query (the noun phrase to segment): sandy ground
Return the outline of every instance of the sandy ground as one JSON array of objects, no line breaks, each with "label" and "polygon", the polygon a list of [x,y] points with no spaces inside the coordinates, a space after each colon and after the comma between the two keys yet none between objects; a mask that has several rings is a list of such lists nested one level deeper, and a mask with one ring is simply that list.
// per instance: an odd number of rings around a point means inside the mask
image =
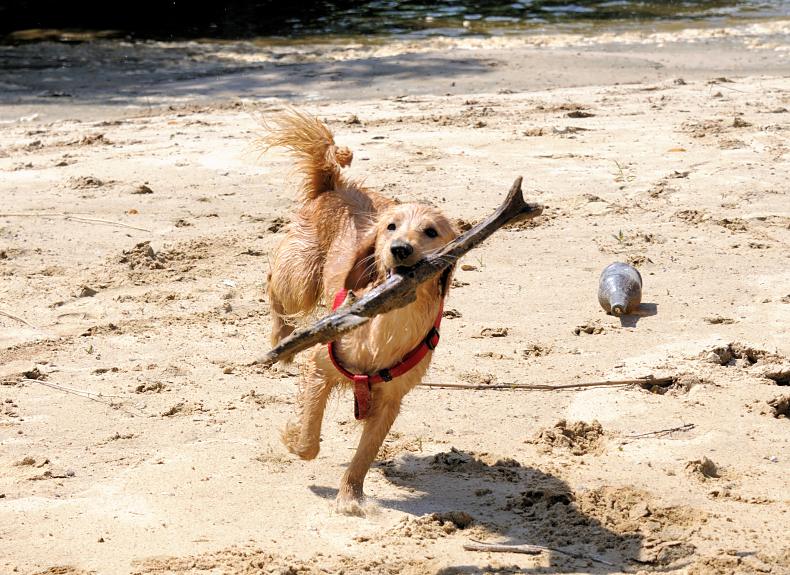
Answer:
[{"label": "sandy ground", "polygon": [[[224,76],[121,83],[124,70],[108,68],[91,88],[92,61],[67,72],[8,72],[0,113],[0,555],[0,572],[65,574],[308,573],[790,573],[790,421],[790,202],[787,197],[790,90],[785,50],[756,33],[714,44],[666,38],[629,44],[533,46],[467,45],[458,69],[446,64],[458,51],[411,51],[353,59],[288,63]],[[524,175],[526,196],[549,206],[534,225],[501,231],[463,260],[468,269],[458,272],[428,383],[563,385],[649,376],[672,378],[666,383],[542,391],[417,388],[409,397],[367,480],[368,516],[356,519],[333,514],[331,499],[358,437],[349,396],[339,396],[328,411],[321,453],[313,463],[294,460],[279,443],[278,432],[293,410],[298,368],[263,370],[246,365],[267,348],[269,320],[264,290],[268,256],[281,237],[295,187],[286,155],[258,152],[259,115],[278,110],[287,100],[321,116],[356,154],[350,173],[393,197],[434,202],[453,218],[474,223],[494,209],[516,176]],[[599,270],[616,259],[637,264],[645,281],[642,315],[617,320],[602,313],[595,298]],[[471,540],[547,546],[554,551],[533,555],[465,551]],[[265,92],[270,72],[294,84],[294,95]],[[337,65],[341,77],[331,80],[299,75]],[[354,82],[344,83],[344,69],[368,67]],[[59,73],[76,82],[54,98]]]}]

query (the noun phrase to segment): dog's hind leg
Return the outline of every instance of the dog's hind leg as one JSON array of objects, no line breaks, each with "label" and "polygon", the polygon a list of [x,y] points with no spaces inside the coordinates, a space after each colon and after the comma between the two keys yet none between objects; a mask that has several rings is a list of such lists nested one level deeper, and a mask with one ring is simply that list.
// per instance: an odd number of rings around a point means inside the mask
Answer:
[{"label": "dog's hind leg", "polygon": [[297,398],[298,408],[298,422],[289,421],[282,433],[282,440],[289,451],[306,460],[314,459],[318,455],[320,448],[320,436],[323,417],[328,397],[332,388],[336,382],[327,377],[327,367],[317,356],[325,350],[320,349],[312,359],[307,362],[301,377],[299,393]]},{"label": "dog's hind leg", "polygon": [[287,317],[308,312],[314,308],[318,302],[322,289],[321,277],[323,264],[316,248],[304,246],[305,240],[295,241],[291,238],[286,238],[276,254],[276,259],[269,274],[267,288],[272,315],[271,344],[275,346],[296,328]]},{"label": "dog's hind leg", "polygon": [[[286,314],[282,304],[270,288],[269,295],[272,318],[272,323],[270,340],[272,347],[276,346],[279,342],[293,332],[294,326],[286,322],[285,318]],[[269,282],[271,282],[271,272],[269,275]]]}]

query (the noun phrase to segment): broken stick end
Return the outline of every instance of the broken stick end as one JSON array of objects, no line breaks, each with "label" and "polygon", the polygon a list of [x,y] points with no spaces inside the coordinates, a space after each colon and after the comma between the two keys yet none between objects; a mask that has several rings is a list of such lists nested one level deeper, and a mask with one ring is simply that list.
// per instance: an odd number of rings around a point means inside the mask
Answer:
[{"label": "broken stick end", "polygon": [[506,205],[515,207],[519,210],[509,222],[511,224],[516,223],[536,217],[542,213],[544,208],[541,204],[524,201],[522,187],[523,177],[519,176],[514,182],[505,201]]},{"label": "broken stick end", "polygon": [[531,203],[525,203],[525,207],[523,208],[519,217],[521,220],[530,219],[538,216],[542,214],[544,207],[542,204],[535,203],[529,202]]},{"label": "broken stick end", "polygon": [[518,203],[523,203],[523,198],[521,186],[522,185],[523,177],[519,175],[515,180],[510,189],[505,203],[509,203],[515,200]]},{"label": "broken stick end", "polygon": [[281,360],[282,358],[276,356],[270,352],[265,355],[261,357],[254,360],[250,365],[259,366],[266,368],[272,367],[276,362]]}]

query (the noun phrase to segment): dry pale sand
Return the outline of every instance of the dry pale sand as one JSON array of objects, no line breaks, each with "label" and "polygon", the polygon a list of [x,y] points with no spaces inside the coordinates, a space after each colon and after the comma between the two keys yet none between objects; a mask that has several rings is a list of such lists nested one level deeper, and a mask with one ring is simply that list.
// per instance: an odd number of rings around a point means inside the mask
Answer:
[{"label": "dry pale sand", "polygon": [[[680,43],[657,77],[620,79],[618,49],[583,53],[609,72],[575,86],[511,90],[496,82],[446,96],[439,66],[424,78],[388,76],[389,90],[309,101],[305,109],[322,116],[357,156],[349,172],[393,197],[434,202],[459,221],[474,222],[493,210],[517,175],[524,175],[526,196],[549,206],[533,225],[501,231],[465,259],[448,303],[442,338],[427,383],[566,385],[647,376],[670,377],[669,383],[549,391],[416,389],[409,397],[367,481],[368,517],[334,515],[331,500],[358,436],[349,396],[338,396],[328,411],[321,453],[313,463],[293,459],[279,443],[278,432],[294,409],[297,367],[264,371],[246,365],[267,347],[269,320],[264,290],[268,256],[282,235],[296,185],[285,154],[260,154],[255,142],[261,131],[257,116],[281,108],[283,98],[240,101],[213,92],[213,104],[172,103],[172,107],[92,107],[90,98],[52,104],[5,95],[0,141],[0,572],[65,574],[374,573],[790,573],[790,421],[790,203],[788,199],[789,78],[784,53],[772,46],[736,46],[755,69],[729,72],[723,59],[679,77],[684,53],[703,61],[699,45]],[[620,320],[604,315],[595,298],[598,272],[614,259],[636,263],[645,280],[643,315]],[[465,551],[470,540],[547,546],[555,550],[535,555]],[[491,56],[472,46],[469,59]],[[511,76],[530,71],[522,60]]]}]

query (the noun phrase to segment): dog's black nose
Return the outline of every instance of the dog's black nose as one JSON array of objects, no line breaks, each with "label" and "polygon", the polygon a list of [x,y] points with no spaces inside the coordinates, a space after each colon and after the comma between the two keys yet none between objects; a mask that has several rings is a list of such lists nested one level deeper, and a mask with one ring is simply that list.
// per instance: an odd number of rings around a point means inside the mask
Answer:
[{"label": "dog's black nose", "polygon": [[402,261],[408,258],[413,252],[413,247],[409,244],[403,241],[397,240],[391,244],[390,251],[397,261]]}]

